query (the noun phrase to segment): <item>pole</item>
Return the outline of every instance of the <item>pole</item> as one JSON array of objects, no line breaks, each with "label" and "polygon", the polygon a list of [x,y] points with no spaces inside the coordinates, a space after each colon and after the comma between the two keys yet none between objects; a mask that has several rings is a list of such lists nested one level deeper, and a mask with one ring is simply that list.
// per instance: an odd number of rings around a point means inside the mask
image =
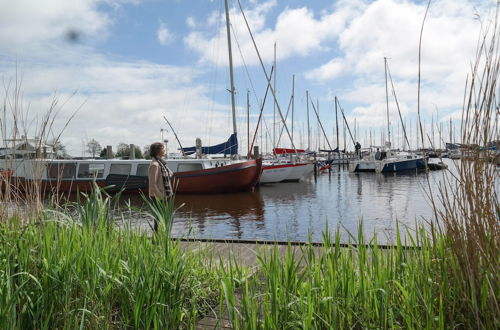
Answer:
[{"label": "pole", "polygon": [[[163,117],[165,121],[166,121],[168,125],[171,129],[181,149],[181,152],[184,157],[184,153],[183,148],[179,139],[175,131],[170,123],[164,115]],[[163,129],[162,132],[162,143],[164,143],[163,138]]]},{"label": "pole", "polygon": [[[273,148],[276,148],[276,103],[273,103]],[[274,71],[273,86],[274,90],[276,90],[276,41],[274,44],[274,52],[273,67]]]},{"label": "pole", "polygon": [[228,2],[229,1],[225,0],[225,8],[226,24],[226,28],[228,44],[229,72],[230,70],[230,84],[231,104],[232,108],[233,128],[233,132],[236,136],[237,133],[236,120],[235,92],[233,67],[232,52],[231,42],[230,29],[230,24],[229,15]]},{"label": "pole", "polygon": [[291,112],[292,110],[291,134],[292,142],[294,139],[294,89],[295,75],[293,75],[292,78],[292,107]]},{"label": "pole", "polygon": [[306,91],[306,96],[307,114],[307,125],[308,143],[308,147],[307,147],[309,151],[311,150],[311,146],[310,142],[311,136],[310,128],[309,115],[309,94],[307,90]]},{"label": "pole", "polygon": [[247,136],[248,150],[248,154],[250,154],[250,141],[249,120],[249,112],[250,108],[249,97],[249,91],[247,88]]},{"label": "pole", "polygon": [[390,133],[390,125],[389,114],[388,99],[388,95],[387,76],[387,58],[385,57],[384,56],[385,75],[385,80],[386,98],[386,106],[387,124],[388,140],[389,144],[391,142]]}]

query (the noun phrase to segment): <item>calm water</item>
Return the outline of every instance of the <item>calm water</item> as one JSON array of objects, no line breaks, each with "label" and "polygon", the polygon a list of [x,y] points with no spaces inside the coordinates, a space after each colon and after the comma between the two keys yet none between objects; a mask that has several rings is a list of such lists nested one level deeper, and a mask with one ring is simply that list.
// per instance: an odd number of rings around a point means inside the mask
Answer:
[{"label": "calm water", "polygon": [[[376,232],[379,243],[392,243],[395,237],[396,222],[414,229],[417,222],[424,223],[434,217],[433,211],[426,194],[429,190],[427,180],[429,180],[432,193],[437,194],[438,185],[446,171],[437,171],[426,173],[413,173],[384,175],[371,173],[349,173],[346,168],[339,171],[337,167],[330,173],[323,173],[316,177],[312,176],[305,181],[297,183],[282,183],[258,187],[255,192],[211,195],[176,195],[176,206],[184,204],[176,213],[173,228],[173,235],[177,237],[186,236],[200,238],[283,240],[307,241],[310,234],[312,241],[321,242],[322,232],[328,227],[331,232],[340,227],[343,241],[347,241],[349,232],[356,237],[360,219],[363,219],[365,237],[372,237]],[[138,218],[136,224],[145,228],[149,228],[147,220]],[[131,203],[141,203],[138,198]],[[454,165],[450,162],[450,169]]]}]

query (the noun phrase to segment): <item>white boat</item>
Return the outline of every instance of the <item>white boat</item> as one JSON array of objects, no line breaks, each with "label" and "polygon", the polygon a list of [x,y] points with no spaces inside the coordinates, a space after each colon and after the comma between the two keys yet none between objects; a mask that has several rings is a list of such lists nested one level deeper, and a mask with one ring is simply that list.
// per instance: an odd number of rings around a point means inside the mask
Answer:
[{"label": "white boat", "polygon": [[262,184],[272,183],[276,183],[284,181],[288,177],[289,177],[292,171],[292,167],[285,164],[280,164],[267,162],[263,164],[261,177],[259,182]]},{"label": "white boat", "polygon": [[312,173],[314,169],[314,164],[305,162],[299,162],[295,163],[280,161],[282,162],[265,162],[262,167],[263,168],[262,173],[260,180],[260,184],[271,183],[275,183],[287,181],[299,181],[305,178]]}]

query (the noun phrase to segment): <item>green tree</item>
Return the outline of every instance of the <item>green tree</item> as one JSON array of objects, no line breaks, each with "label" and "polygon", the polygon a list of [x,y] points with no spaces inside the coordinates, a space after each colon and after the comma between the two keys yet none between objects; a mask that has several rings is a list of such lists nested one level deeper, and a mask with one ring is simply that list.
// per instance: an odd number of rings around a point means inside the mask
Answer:
[{"label": "green tree", "polygon": [[66,150],[66,147],[62,144],[60,140],[54,140],[50,142],[47,144],[52,145],[56,158],[60,159],[69,158],[69,156]]},{"label": "green tree", "polygon": [[[123,143],[119,143],[117,147],[116,157],[128,159],[130,156],[130,145],[128,144]],[[136,160],[137,159],[143,159],[144,157],[140,148],[136,146],[134,152]]]},{"label": "green tree", "polygon": [[101,152],[102,148],[99,142],[94,139],[92,139],[87,143],[87,147],[86,151],[92,155],[92,158],[96,158],[94,157]]},{"label": "green tree", "polygon": [[145,159],[151,159],[150,152],[149,153],[150,147],[150,145],[148,145],[143,147],[143,154]]}]

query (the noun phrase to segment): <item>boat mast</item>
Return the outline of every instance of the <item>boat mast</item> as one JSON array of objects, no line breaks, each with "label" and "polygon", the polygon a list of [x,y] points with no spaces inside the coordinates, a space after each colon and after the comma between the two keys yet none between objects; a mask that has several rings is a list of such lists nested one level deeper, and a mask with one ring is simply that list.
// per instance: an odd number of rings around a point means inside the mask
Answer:
[{"label": "boat mast", "polygon": [[[247,134],[248,150],[248,154],[252,153],[251,152],[250,148],[251,148],[250,142],[249,119],[250,105],[249,98],[249,94],[250,92],[247,88]],[[257,134],[256,132],[255,134]]]},{"label": "boat mast", "polygon": [[235,91],[234,84],[233,69],[232,50],[231,43],[230,28],[229,11],[228,6],[228,2],[229,1],[225,0],[225,7],[226,25],[228,44],[229,67],[230,77],[230,85],[231,101],[232,109],[233,129],[233,133],[237,136],[236,116],[235,109]]},{"label": "boat mast", "polygon": [[306,96],[307,114],[307,123],[308,145],[307,150],[310,151],[311,149],[311,142],[310,144],[311,136],[310,128],[309,117],[309,94],[307,89],[306,92]]},{"label": "boat mast", "polygon": [[385,75],[385,80],[386,98],[386,105],[387,123],[388,140],[389,144],[391,142],[390,133],[390,125],[389,114],[388,99],[388,95],[387,76],[387,58],[385,57],[384,56]]},{"label": "boat mast", "polygon": [[339,138],[339,134],[338,119],[337,102],[337,98],[335,95],[335,107],[336,125],[336,134],[337,150],[340,154]]},{"label": "boat mast", "polygon": [[[273,148],[275,148],[277,147],[276,142],[276,103],[273,103]],[[273,68],[275,72],[275,74],[273,80],[273,89],[276,90],[276,41],[274,44],[274,53]]]},{"label": "boat mast", "polygon": [[293,142],[294,134],[294,93],[295,79],[295,75],[293,75],[292,78],[292,104],[291,109],[292,113],[291,120],[292,120],[291,125],[291,137]]}]

